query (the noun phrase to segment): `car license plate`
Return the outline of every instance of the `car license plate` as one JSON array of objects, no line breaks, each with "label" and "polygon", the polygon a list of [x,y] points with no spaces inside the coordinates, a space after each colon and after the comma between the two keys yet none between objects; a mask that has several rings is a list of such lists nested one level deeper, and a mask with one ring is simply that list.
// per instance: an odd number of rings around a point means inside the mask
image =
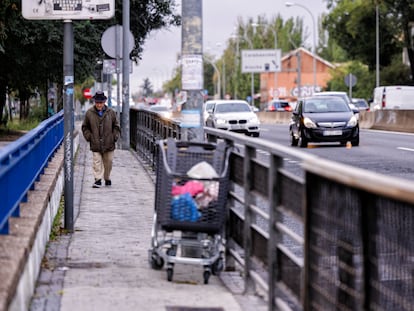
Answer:
[{"label": "car license plate", "polygon": [[337,136],[342,135],[342,130],[325,130],[323,133],[324,136]]}]

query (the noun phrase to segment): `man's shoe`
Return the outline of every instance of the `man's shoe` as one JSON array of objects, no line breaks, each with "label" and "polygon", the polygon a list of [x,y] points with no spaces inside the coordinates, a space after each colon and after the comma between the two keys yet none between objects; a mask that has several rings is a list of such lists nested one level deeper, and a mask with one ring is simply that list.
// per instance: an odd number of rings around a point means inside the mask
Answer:
[{"label": "man's shoe", "polygon": [[105,185],[107,186],[111,186],[112,185],[111,180],[105,180]]},{"label": "man's shoe", "polygon": [[97,179],[93,185],[93,188],[101,188],[102,184],[101,179],[98,179],[98,181]]}]

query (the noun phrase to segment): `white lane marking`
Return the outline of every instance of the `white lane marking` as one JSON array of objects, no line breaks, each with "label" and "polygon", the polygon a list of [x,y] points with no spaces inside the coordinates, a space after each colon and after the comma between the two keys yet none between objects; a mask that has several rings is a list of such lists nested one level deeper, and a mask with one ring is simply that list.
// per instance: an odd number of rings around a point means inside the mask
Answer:
[{"label": "white lane marking", "polygon": [[401,147],[397,147],[397,149],[401,150],[410,151],[414,152],[414,149],[410,148]]}]

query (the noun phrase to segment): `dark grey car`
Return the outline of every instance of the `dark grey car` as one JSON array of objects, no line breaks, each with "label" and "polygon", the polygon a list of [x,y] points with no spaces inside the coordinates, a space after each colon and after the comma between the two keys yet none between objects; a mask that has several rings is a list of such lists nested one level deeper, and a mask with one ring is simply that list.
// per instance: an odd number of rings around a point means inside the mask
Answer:
[{"label": "dark grey car", "polygon": [[339,142],[344,146],[349,140],[353,146],[359,146],[359,128],[358,119],[349,106],[341,99],[335,96],[315,96],[299,100],[295,109],[292,113],[292,118],[289,127],[291,142],[291,146],[307,147],[309,142]]}]

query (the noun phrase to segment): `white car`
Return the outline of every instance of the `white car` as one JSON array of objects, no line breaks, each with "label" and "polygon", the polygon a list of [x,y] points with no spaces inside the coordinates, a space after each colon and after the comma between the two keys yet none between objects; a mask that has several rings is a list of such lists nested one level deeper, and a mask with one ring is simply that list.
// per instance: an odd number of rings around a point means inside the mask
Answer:
[{"label": "white car", "polygon": [[260,135],[260,121],[256,114],[253,111],[250,105],[245,100],[216,100],[206,119],[206,126],[245,134],[250,136],[259,137]]}]

